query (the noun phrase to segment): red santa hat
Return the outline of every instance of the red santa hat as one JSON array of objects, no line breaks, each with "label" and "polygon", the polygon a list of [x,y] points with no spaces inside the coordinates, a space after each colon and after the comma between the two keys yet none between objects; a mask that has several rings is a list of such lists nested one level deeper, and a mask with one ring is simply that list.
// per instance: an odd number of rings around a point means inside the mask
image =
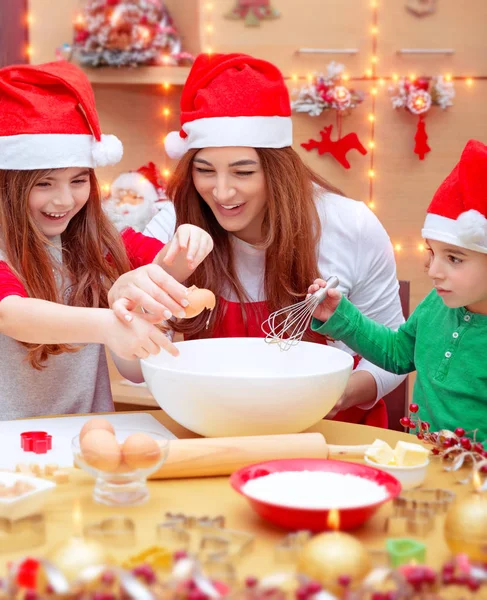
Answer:
[{"label": "red santa hat", "polygon": [[470,140],[464,148],[459,162],[437,190],[428,209],[422,233],[423,238],[435,240],[487,254],[487,187],[485,181],[487,173],[487,146],[477,140]]},{"label": "red santa hat", "polygon": [[281,73],[275,66],[265,61],[243,54],[201,54],[196,58],[183,89],[181,100],[181,131],[169,133],[165,141],[165,148],[170,158],[180,158],[187,150],[194,148],[240,146],[259,148],[280,148],[292,145],[292,126],[289,94]]},{"label": "red santa hat", "polygon": [[94,167],[115,164],[121,160],[123,147],[119,139],[112,135],[102,135],[95,105],[94,95],[89,80],[80,68],[66,61],[58,61],[41,65],[14,65],[0,69],[0,169],[26,170],[74,167]]}]

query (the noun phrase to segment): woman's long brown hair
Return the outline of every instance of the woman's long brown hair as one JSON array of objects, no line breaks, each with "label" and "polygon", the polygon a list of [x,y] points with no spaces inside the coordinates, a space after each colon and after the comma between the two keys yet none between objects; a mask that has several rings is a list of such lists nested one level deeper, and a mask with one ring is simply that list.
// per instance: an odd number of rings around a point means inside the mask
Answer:
[{"label": "woman's long brown hair", "polygon": [[[263,241],[259,246],[266,250],[264,286],[267,308],[271,312],[299,301],[305,297],[308,287],[319,274],[317,262],[317,246],[321,233],[320,222],[315,203],[313,183],[329,192],[342,193],[307,167],[291,147],[279,149],[256,149],[263,168],[266,182],[267,206],[263,224]],[[219,297],[224,289],[232,288],[241,303],[243,318],[247,322],[244,302],[249,302],[245,291],[236,274],[231,242],[228,233],[219,224],[212,211],[197,192],[192,179],[192,163],[198,149],[188,152],[179,162],[167,190],[168,196],[174,201],[177,224],[190,223],[207,231],[214,239],[214,250],[190,277],[187,284],[210,289]],[[189,338],[210,336],[219,325],[224,316],[222,303],[218,303],[212,315],[209,328],[206,329],[207,315],[201,314],[193,319],[177,321],[172,327]]]},{"label": "woman's long brown hair", "polygon": [[[100,192],[94,171],[90,170],[90,196],[83,208],[71,219],[67,228],[61,236],[64,274],[70,281],[69,297],[65,300],[71,305],[81,307],[108,307],[107,293],[115,280],[122,274],[130,269],[129,261],[120,235],[111,224],[102,209]],[[0,238],[9,266],[24,286],[30,297],[60,303],[64,303],[56,284],[51,257],[47,247],[49,242],[39,229],[31,215],[28,204],[29,195],[34,186],[53,170],[34,170],[30,171],[0,170]],[[22,343],[29,350],[28,359],[34,368],[41,369],[50,355],[76,351],[75,347],[63,344],[49,345]]]}]

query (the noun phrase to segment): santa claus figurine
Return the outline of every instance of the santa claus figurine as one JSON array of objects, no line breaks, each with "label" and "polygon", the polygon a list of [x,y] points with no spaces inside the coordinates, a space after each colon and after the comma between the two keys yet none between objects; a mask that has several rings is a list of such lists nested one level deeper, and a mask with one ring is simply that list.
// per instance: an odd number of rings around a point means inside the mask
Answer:
[{"label": "santa claus figurine", "polygon": [[104,211],[119,231],[129,227],[137,231],[141,232],[157,212],[159,204],[166,199],[164,182],[162,176],[152,161],[137,170],[120,174],[112,183],[110,189],[110,194],[103,204]]}]

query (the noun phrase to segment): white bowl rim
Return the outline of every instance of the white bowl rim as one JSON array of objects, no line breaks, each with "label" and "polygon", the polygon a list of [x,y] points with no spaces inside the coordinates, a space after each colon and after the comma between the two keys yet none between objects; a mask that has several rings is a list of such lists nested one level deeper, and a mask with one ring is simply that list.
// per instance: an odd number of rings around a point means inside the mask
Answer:
[{"label": "white bowl rim", "polygon": [[377,468],[382,468],[391,470],[395,470],[405,472],[417,470],[424,468],[428,466],[430,461],[428,457],[425,462],[419,465],[410,466],[392,465],[388,464],[384,465],[371,460],[364,454],[364,459],[367,464],[371,466],[375,466]]},{"label": "white bowl rim", "polygon": [[[213,374],[206,371],[188,371],[175,369],[169,365],[158,365],[151,362],[151,357],[144,359],[140,359],[141,364],[147,365],[149,368],[153,368],[159,372],[165,372],[182,374],[185,377],[194,377],[211,379],[228,380],[248,379],[257,380],[304,380],[324,375],[333,375],[353,367],[354,360],[353,356],[342,350],[323,344],[318,344],[314,342],[308,342],[304,341],[299,344],[310,344],[329,349],[325,351],[339,352],[345,355],[349,364],[342,367],[330,373],[319,371],[312,373],[301,374],[297,373],[289,375],[282,373],[269,375],[263,374],[254,374],[250,376],[242,374],[238,375],[232,374]],[[265,344],[265,338],[249,337],[244,338],[239,337],[230,339],[237,340],[260,340]],[[173,345],[177,347],[182,344],[195,343],[201,340],[186,340],[188,341],[176,342]],[[229,338],[205,338],[203,341],[225,339]]]}]

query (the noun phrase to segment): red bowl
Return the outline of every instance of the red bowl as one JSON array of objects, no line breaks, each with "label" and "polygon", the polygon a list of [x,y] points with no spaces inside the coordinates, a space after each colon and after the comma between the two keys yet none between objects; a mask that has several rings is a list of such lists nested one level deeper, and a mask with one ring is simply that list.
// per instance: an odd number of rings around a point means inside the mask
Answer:
[{"label": "red bowl", "polygon": [[375,503],[363,506],[355,507],[336,508],[339,512],[341,530],[349,530],[357,528],[367,521],[382,504],[398,496],[401,490],[401,484],[395,477],[383,471],[369,466],[356,463],[324,459],[304,459],[298,458],[273,460],[249,465],[238,470],[231,475],[230,482],[233,488],[239,493],[246,497],[252,508],[263,518],[283,528],[295,530],[309,530],[315,532],[328,530],[328,519],[329,509],[301,508],[281,505],[256,499],[247,495],[243,489],[244,484],[250,480],[277,472],[288,471],[322,471],[353,475],[365,478],[385,487],[387,494],[385,499]]}]

